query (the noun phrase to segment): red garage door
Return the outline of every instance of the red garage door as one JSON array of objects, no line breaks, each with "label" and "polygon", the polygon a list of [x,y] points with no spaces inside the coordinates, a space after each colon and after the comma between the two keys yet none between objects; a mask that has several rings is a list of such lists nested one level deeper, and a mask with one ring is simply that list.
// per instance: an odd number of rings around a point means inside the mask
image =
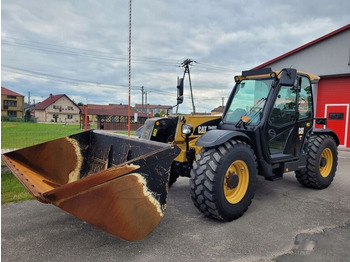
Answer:
[{"label": "red garage door", "polygon": [[[321,78],[318,85],[317,92],[317,102],[316,117],[323,117],[327,118],[327,128],[334,130],[338,137],[340,141],[340,145],[350,148],[350,110],[350,78],[348,75],[347,77],[329,78]],[[316,127],[322,127],[321,125]]]}]

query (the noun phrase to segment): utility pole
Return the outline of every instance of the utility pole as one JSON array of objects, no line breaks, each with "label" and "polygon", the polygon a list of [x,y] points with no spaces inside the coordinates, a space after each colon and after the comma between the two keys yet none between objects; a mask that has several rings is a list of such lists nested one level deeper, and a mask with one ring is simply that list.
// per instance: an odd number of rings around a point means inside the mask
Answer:
[{"label": "utility pole", "polygon": [[[176,109],[176,116],[178,113],[179,104],[177,102]],[[177,86],[179,86],[180,82],[180,80],[178,76],[177,78]],[[182,81],[183,83],[183,78]],[[178,90],[177,92],[179,92]]]},{"label": "utility pole", "polygon": [[28,93],[28,105],[30,105],[30,100],[31,102],[30,97],[30,90]]},{"label": "utility pole", "polygon": [[129,81],[128,98],[128,136],[130,136],[131,122],[131,25],[132,19],[131,21],[132,7],[132,0],[129,0],[129,45],[128,52],[129,56],[128,65],[128,77]]},{"label": "utility pole", "polygon": [[222,106],[224,106],[224,97],[222,97]]},{"label": "utility pole", "polygon": [[142,97],[142,108],[141,112],[144,112],[144,86],[141,87]]},{"label": "utility pole", "polygon": [[146,110],[146,114],[148,118],[148,109],[147,98],[147,94],[151,92],[152,91],[144,91],[145,97]]},{"label": "utility pole", "polygon": [[191,81],[190,74],[190,68],[189,68],[192,64],[193,63],[197,63],[197,62],[190,59],[185,59],[182,63],[181,65],[184,69],[183,79],[185,78],[185,74],[187,73],[189,78],[190,91],[191,95],[192,105],[193,111],[193,115],[195,115],[195,110],[194,99],[193,94]]}]

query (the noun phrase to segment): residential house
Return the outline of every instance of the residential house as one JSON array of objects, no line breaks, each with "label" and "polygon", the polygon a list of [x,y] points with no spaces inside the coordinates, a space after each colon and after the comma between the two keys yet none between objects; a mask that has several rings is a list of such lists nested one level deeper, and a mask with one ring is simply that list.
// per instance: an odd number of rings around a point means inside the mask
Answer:
[{"label": "residential house", "polygon": [[79,122],[80,118],[80,109],[68,96],[64,94],[54,95],[50,94],[49,97],[35,106],[34,111],[35,116],[38,122],[51,122],[70,123],[74,123]]},{"label": "residential house", "polygon": [[[86,109],[89,121],[90,122],[97,122],[97,126],[99,129],[114,130],[127,130],[128,114],[128,105],[118,104],[101,105],[93,104],[89,104],[85,106],[81,106],[82,116],[82,122],[84,121],[85,113]],[[131,108],[130,112],[131,120],[131,130],[137,130],[143,124],[147,118],[147,114],[139,112],[132,108]]]},{"label": "residential house", "polygon": [[220,106],[215,108],[211,111],[211,115],[214,115],[223,114],[223,112],[225,108],[225,106]]},{"label": "residential house", "polygon": [[1,110],[1,114],[2,118],[4,117],[19,118],[23,118],[24,116],[24,96],[20,94],[8,89],[4,87],[1,87],[1,103],[2,107]]},{"label": "residential house", "polygon": [[168,113],[171,114],[173,113],[173,109],[171,105],[163,105],[139,104],[135,104],[135,109],[140,112],[143,112],[152,117],[156,115],[157,114],[161,115],[162,112],[167,113],[167,109],[168,111]]}]

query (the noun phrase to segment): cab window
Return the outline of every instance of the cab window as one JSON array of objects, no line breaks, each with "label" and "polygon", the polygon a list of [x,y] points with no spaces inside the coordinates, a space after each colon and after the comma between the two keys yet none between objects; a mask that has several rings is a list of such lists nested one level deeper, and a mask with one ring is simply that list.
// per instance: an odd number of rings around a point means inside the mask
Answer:
[{"label": "cab window", "polygon": [[312,114],[313,108],[312,93],[310,80],[306,77],[303,76],[301,82],[301,88],[299,94],[299,101],[298,105],[299,113],[299,120],[305,119],[313,117]]},{"label": "cab window", "polygon": [[289,124],[293,122],[295,122],[296,110],[296,93],[295,89],[294,89],[289,86],[281,86],[280,90],[278,94],[272,110],[269,119],[270,124],[276,126],[281,126]]}]

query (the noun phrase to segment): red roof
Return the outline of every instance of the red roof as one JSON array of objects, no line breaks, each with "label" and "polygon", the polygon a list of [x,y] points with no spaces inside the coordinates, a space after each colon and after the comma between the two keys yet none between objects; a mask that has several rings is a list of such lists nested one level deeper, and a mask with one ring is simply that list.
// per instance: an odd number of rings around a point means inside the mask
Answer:
[{"label": "red roof", "polygon": [[223,112],[225,108],[225,106],[220,106],[218,107],[213,109],[211,112]]},{"label": "red roof", "polygon": [[[173,107],[170,105],[156,105],[144,104],[143,107],[145,109],[168,109]],[[142,104],[135,104],[135,108],[140,109],[142,108]]]},{"label": "red roof", "polygon": [[125,108],[129,107],[127,105],[119,104],[112,104],[106,105],[92,104],[88,104],[88,108],[90,109],[94,109],[109,108],[117,108],[122,109],[120,108]]},{"label": "red roof", "polygon": [[48,98],[41,102],[36,105],[34,109],[37,110],[44,110],[49,106],[51,105],[58,100],[64,96],[65,96],[64,94],[54,95],[50,94],[50,96]]},{"label": "red roof", "polygon": [[[128,116],[128,105],[113,105],[115,104],[109,105],[104,105],[88,104],[88,114],[91,115],[95,115],[114,116]],[[131,114],[134,115],[134,113],[138,113],[139,118],[140,117],[144,117],[148,116],[144,113],[142,113],[137,111],[132,108],[131,110]],[[84,113],[84,106],[80,107],[82,112]]]},{"label": "red roof", "polygon": [[10,90],[4,87],[1,87],[1,93],[2,95],[6,95],[15,96],[24,97],[24,96],[20,94]]},{"label": "red roof", "polygon": [[350,24],[347,25],[342,27],[323,36],[314,40],[295,49],[282,55],[277,57],[258,66],[252,69],[259,69],[267,66],[282,59],[300,51],[309,47],[315,44],[333,36],[348,29],[350,29]]},{"label": "red roof", "polygon": [[34,110],[44,110],[51,105],[61,98],[64,97],[65,97],[71,101],[72,103],[73,104],[79,108],[67,95],[63,94],[54,95],[50,94],[50,96],[46,99],[43,101],[39,103],[35,106]]}]

